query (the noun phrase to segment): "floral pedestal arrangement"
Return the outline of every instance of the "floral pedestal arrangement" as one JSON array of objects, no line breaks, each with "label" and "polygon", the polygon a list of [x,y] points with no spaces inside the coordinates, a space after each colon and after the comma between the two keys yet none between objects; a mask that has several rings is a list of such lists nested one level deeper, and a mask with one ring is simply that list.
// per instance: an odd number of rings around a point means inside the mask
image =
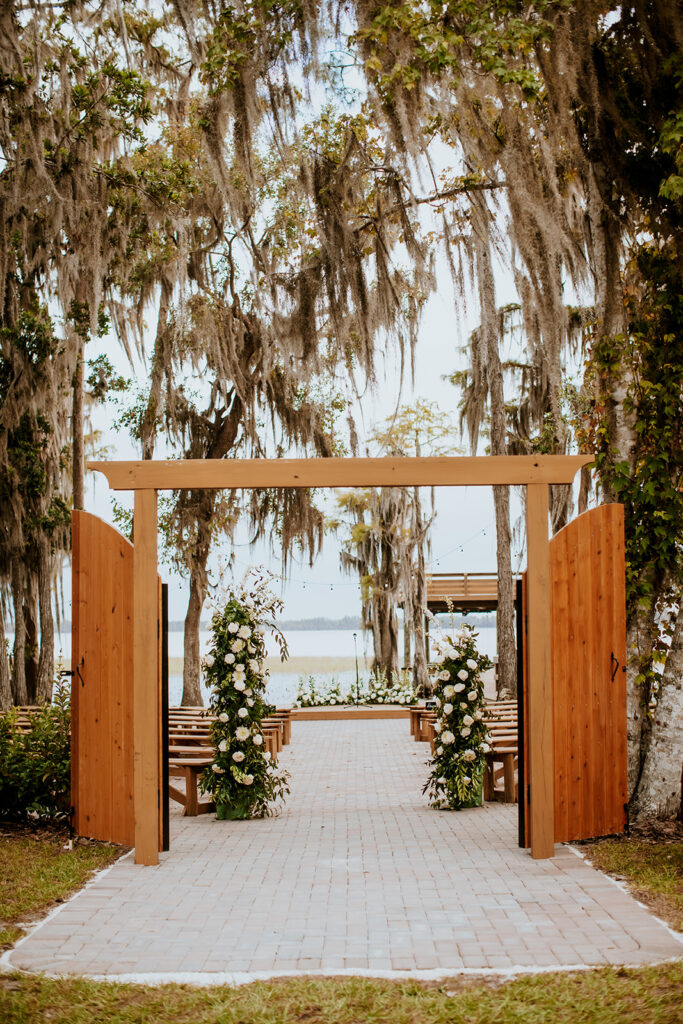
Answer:
[{"label": "floral pedestal arrangement", "polygon": [[476,646],[476,633],[464,625],[452,638],[438,644],[441,657],[434,689],[434,698],[438,716],[434,725],[436,736],[436,748],[430,764],[430,775],[422,791],[429,793],[431,806],[440,809],[460,809],[481,806],[483,776],[487,753],[490,749],[490,739],[484,723],[484,689],[482,674],[491,664],[487,657],[478,653]]},{"label": "floral pedestal arrangement", "polygon": [[[266,675],[262,667],[265,651],[265,625],[272,629],[274,624],[267,620],[280,605],[268,588],[268,578],[262,574],[256,578],[251,590],[231,591],[223,611],[215,614],[212,620],[212,645],[204,660],[205,677],[213,690],[209,707],[215,718],[212,728],[212,737],[216,752],[213,763],[202,776],[201,788],[212,795],[218,820],[236,820],[273,814],[273,804],[289,792],[288,773],[278,767],[264,747],[261,725],[263,717],[274,710],[265,701]],[[287,651],[282,642],[283,656]]]}]

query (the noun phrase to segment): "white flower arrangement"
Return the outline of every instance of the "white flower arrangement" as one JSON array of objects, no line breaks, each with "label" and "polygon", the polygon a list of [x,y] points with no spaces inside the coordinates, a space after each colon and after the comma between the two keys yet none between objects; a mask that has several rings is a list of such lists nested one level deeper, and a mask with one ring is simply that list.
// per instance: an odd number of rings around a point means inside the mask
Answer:
[{"label": "white flower arrangement", "polygon": [[249,581],[230,591],[223,607],[216,610],[212,620],[213,636],[211,654],[204,659],[206,678],[212,690],[210,709],[215,715],[211,733],[215,749],[214,762],[202,777],[202,790],[212,793],[218,818],[240,818],[260,816],[273,813],[273,804],[288,792],[288,776],[271,757],[265,757],[261,724],[263,717],[272,711],[265,699],[266,673],[260,669],[265,657],[265,623],[273,630],[283,656],[287,653],[284,639],[274,625],[273,616],[281,610],[282,604],[270,591],[270,575],[257,570]]},{"label": "white flower arrangement", "polygon": [[400,674],[394,677],[391,684],[381,672],[357,683],[352,682],[347,690],[334,677],[328,682],[319,680],[313,676],[300,677],[297,696],[293,704],[298,707],[317,707],[321,706],[390,704],[409,705],[416,701],[417,695],[407,674]]},{"label": "white flower arrangement", "polygon": [[[481,803],[481,783],[490,740],[486,733],[484,721],[484,698],[481,672],[491,666],[487,657],[478,654],[476,647],[476,633],[465,627],[448,642],[442,642],[439,648],[442,659],[436,678],[435,701],[444,701],[440,706],[440,716],[434,727],[439,740],[430,764],[430,774],[422,792],[428,792],[431,806],[441,809],[455,809],[477,806]],[[461,694],[458,700],[451,699]]]}]

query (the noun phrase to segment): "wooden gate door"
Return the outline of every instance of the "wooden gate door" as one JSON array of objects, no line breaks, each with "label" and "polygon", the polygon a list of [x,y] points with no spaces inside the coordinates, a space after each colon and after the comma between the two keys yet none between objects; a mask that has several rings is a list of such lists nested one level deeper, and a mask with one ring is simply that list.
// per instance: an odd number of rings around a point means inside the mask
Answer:
[{"label": "wooden gate door", "polygon": [[[550,543],[550,583],[551,587],[555,843],[624,832],[627,818],[627,751],[625,581],[623,505],[606,503],[581,515],[554,536]],[[529,844],[528,786],[523,786],[524,805],[520,809],[525,845]],[[528,727],[524,724],[523,742],[520,757],[528,756]],[[521,778],[528,778],[522,765]]]},{"label": "wooden gate door", "polygon": [[[72,516],[72,766],[71,775],[75,830],[80,834],[129,846],[134,844],[133,705],[133,545],[115,529],[97,517],[83,511],[73,511]],[[161,691],[161,678],[149,682]],[[159,845],[163,849],[163,833]]]}]

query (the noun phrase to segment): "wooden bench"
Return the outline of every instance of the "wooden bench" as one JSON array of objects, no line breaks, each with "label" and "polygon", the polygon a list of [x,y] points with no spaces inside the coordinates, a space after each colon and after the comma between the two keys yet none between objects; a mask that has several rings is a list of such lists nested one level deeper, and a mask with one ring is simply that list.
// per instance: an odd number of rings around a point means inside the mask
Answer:
[{"label": "wooden bench", "polygon": [[[518,799],[518,788],[515,776],[518,760],[518,748],[516,744],[512,746],[495,746],[486,755],[486,764],[483,781],[483,791],[484,799],[488,801],[498,800],[507,803],[515,803]],[[496,789],[496,784],[503,777],[503,790]],[[503,766],[496,770],[495,764],[500,764]]]},{"label": "wooden bench", "polygon": [[169,777],[185,778],[185,788],[184,792],[169,784],[169,796],[184,807],[184,816],[196,816],[200,814],[212,812],[215,808],[213,801],[199,801],[199,779],[204,770],[213,763],[213,758],[192,757],[188,759],[180,757],[169,758]]}]

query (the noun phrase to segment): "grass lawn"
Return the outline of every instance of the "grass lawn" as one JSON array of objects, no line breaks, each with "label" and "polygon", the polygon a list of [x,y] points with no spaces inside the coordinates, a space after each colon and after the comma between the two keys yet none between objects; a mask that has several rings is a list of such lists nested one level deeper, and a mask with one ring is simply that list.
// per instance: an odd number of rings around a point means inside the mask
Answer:
[{"label": "grass lawn", "polygon": [[672,823],[665,823],[671,827],[634,828],[634,834],[628,838],[607,839],[589,843],[583,846],[583,851],[594,866],[626,882],[630,892],[639,900],[649,906],[656,915],[678,931],[683,931],[683,828]]},{"label": "grass lawn", "polygon": [[635,970],[609,969],[571,974],[556,974],[528,977],[504,983],[457,978],[439,985],[354,978],[298,978],[256,983],[236,989],[226,987],[192,988],[185,986],[145,987],[67,979],[53,980],[15,975],[0,978],[0,1019],[5,1024],[90,1024],[96,1022],[163,1024],[380,1024],[606,1024],[676,1024],[681,1020],[681,992],[683,988],[683,965],[679,963]]},{"label": "grass lawn", "polygon": [[79,840],[71,851],[63,849],[68,838],[66,831],[43,828],[35,831],[28,828],[5,825],[0,828],[0,949],[10,947],[23,933],[18,924],[42,915],[84,885],[93,872],[109,865],[121,855],[122,847]]}]

